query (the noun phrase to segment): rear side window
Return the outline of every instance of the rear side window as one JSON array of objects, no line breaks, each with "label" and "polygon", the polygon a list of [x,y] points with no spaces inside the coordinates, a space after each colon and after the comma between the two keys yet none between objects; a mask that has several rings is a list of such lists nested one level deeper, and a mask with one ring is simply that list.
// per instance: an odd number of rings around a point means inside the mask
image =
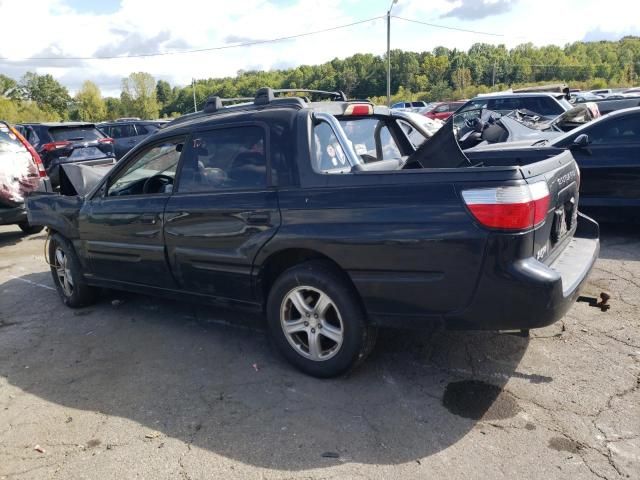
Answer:
[{"label": "rear side window", "polygon": [[115,125],[110,127],[110,136],[115,139],[126,138],[136,136],[136,132],[133,124],[125,124],[123,125]]},{"label": "rear side window", "polygon": [[63,127],[61,128],[50,128],[49,132],[54,141],[91,141],[104,138],[104,135],[99,132],[95,127]]},{"label": "rear side window", "polygon": [[136,124],[136,127],[137,135],[147,135],[153,133],[158,130],[158,127],[151,125]]},{"label": "rear side window", "polygon": [[564,111],[561,106],[550,97],[531,97],[522,99],[522,107],[544,116],[554,116],[562,114]]},{"label": "rear side window", "polygon": [[185,149],[183,164],[179,178],[178,191],[182,193],[199,192],[212,192],[229,189],[258,189],[267,187],[267,164],[265,146],[265,131],[259,126],[241,126],[194,133]]},{"label": "rear side window", "polygon": [[0,123],[0,153],[10,153],[25,152],[27,151],[25,147],[10,129],[4,124]]},{"label": "rear side window", "polygon": [[400,159],[402,155],[399,146],[390,131],[388,126],[383,120],[375,118],[363,118],[359,119],[341,120],[340,122],[348,139],[352,142],[353,148],[357,154],[367,161],[364,156],[371,157],[376,160]]},{"label": "rear side window", "polygon": [[525,108],[520,101],[522,99],[512,98],[501,98],[497,99],[489,100],[488,105],[488,110],[501,111],[510,111],[521,108]]},{"label": "rear side window", "polygon": [[593,145],[605,144],[613,144],[640,143],[640,114],[619,119],[613,119],[609,121],[601,123],[587,133],[591,142]]}]

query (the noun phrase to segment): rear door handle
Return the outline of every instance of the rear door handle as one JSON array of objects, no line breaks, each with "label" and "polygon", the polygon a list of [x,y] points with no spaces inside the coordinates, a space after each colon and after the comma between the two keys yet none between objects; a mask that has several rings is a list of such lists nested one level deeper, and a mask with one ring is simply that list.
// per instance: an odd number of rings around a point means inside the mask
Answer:
[{"label": "rear door handle", "polygon": [[246,220],[247,224],[252,225],[269,225],[271,221],[271,214],[268,212],[254,212],[247,215]]}]

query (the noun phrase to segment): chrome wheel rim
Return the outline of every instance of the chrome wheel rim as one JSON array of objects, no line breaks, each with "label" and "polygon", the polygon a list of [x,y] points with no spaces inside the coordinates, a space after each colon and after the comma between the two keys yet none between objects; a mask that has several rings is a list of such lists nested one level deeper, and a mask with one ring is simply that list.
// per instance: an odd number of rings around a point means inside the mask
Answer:
[{"label": "chrome wheel rim", "polygon": [[63,290],[64,294],[68,297],[72,295],[74,285],[72,276],[69,265],[68,258],[64,251],[60,247],[56,247],[54,257],[54,265],[60,286]]},{"label": "chrome wheel rim", "polygon": [[288,292],[282,301],[280,313],[281,327],[287,340],[297,353],[306,358],[315,361],[325,361],[335,356],[339,351],[342,345],[344,337],[344,327],[341,315],[333,300],[324,292],[316,288],[308,286],[298,286]]}]

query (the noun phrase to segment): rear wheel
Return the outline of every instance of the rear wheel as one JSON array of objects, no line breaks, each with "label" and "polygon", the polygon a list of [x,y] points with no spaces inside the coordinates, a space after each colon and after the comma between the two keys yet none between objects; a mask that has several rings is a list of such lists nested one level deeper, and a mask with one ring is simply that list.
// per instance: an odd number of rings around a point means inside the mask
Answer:
[{"label": "rear wheel", "polygon": [[346,372],[363,360],[372,348],[375,340],[375,328],[368,325],[357,295],[352,286],[332,267],[322,262],[313,261],[301,264],[286,271],[278,277],[270,292],[267,307],[267,315],[270,333],[275,344],[285,357],[295,366],[307,374],[319,377],[332,377]]},{"label": "rear wheel", "polygon": [[83,277],[80,264],[73,248],[68,240],[57,233],[51,237],[49,244],[49,260],[51,267],[51,271],[56,288],[64,303],[71,308],[77,308],[89,305],[95,301],[97,294],[97,289],[86,284]]},{"label": "rear wheel", "polygon": [[29,223],[25,221],[18,224],[18,226],[23,232],[24,233],[28,235],[40,233],[44,228],[43,226],[34,225],[30,225]]}]

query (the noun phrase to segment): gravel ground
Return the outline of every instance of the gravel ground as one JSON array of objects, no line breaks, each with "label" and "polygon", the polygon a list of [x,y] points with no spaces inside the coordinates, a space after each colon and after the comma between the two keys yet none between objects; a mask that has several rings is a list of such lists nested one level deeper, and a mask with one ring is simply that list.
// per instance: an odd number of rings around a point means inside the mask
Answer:
[{"label": "gravel ground", "polygon": [[94,307],[73,311],[61,305],[42,257],[45,234],[23,237],[15,227],[0,227],[0,479],[226,478],[230,479],[421,478],[592,479],[640,478],[640,233],[630,228],[608,228],[604,230],[601,256],[582,294],[590,298],[609,291],[611,308],[604,312],[586,302],[577,302],[563,321],[532,333],[530,338],[494,333],[380,331],[378,346],[365,364],[347,377],[323,382],[295,372],[271,349],[260,319],[201,306],[115,292],[106,293]]}]

